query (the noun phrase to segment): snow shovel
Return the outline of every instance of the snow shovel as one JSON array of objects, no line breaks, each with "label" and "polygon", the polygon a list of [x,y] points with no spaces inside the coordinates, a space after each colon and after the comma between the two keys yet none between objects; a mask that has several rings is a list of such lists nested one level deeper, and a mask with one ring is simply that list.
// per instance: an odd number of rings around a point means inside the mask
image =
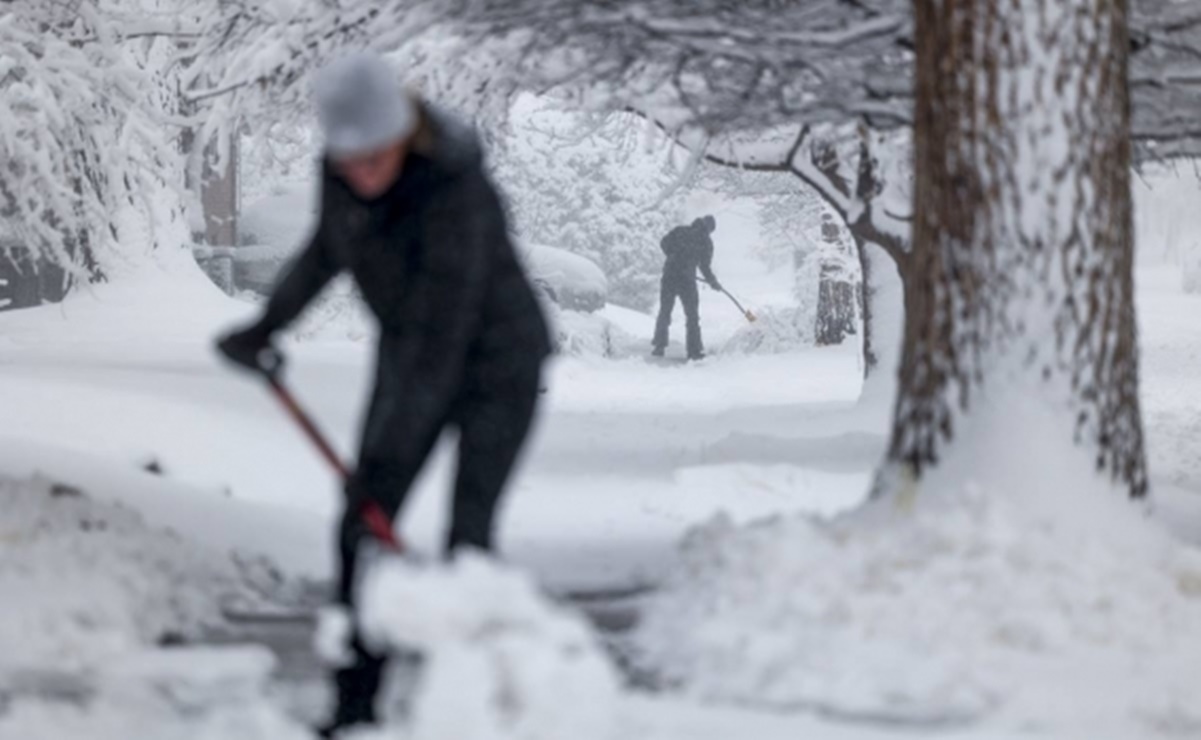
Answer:
[{"label": "snow shovel", "polygon": [[[350,482],[350,469],[338,455],[305,409],[301,406],[282,379],[283,354],[273,348],[269,348],[260,353],[258,368],[272,393],[287,413],[343,482]],[[405,549],[394,533],[390,519],[377,503],[369,501],[362,506],[361,516],[368,531],[386,550],[399,553]]]},{"label": "snow shovel", "polygon": [[[749,323],[754,323],[757,319],[756,315],[751,311],[745,308],[729,291],[723,287],[719,290],[728,297],[745,317]],[[698,282],[708,282],[699,277],[698,276]]]}]

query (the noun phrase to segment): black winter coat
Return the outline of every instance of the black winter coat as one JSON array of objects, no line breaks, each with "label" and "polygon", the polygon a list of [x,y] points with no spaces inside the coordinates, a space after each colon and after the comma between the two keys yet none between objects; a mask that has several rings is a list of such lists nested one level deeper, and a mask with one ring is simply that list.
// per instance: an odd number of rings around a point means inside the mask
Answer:
[{"label": "black winter coat", "polygon": [[664,279],[669,282],[684,284],[690,284],[695,281],[698,268],[708,284],[716,284],[717,280],[712,271],[712,261],[714,253],[714,246],[708,229],[698,223],[673,228],[661,241],[661,248],[667,258],[664,267]]},{"label": "black winter coat", "polygon": [[405,445],[424,439],[446,422],[448,412],[467,386],[478,389],[513,376],[514,370],[542,362],[551,349],[547,325],[509,237],[499,195],[483,171],[480,145],[473,131],[426,108],[421,133],[415,138],[399,181],[377,201],[363,202],[325,164],[319,224],[310,242],[282,277],[270,300],[261,324],[271,332],[292,321],[337,273],[349,270],[369,308],[379,320],[380,340],[376,391],[363,442],[364,456],[406,457]]}]

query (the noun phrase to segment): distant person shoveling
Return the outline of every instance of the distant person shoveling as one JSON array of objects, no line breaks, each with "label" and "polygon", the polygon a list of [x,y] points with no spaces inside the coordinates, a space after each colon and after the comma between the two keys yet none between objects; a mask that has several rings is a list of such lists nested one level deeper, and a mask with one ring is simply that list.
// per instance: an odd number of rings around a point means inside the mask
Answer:
[{"label": "distant person shoveling", "polygon": [[662,238],[660,246],[666,257],[662,275],[660,307],[654,334],[652,356],[663,357],[668,344],[671,320],[677,297],[683,305],[686,322],[686,351],[688,360],[704,359],[705,352],[701,333],[697,281],[698,269],[706,282],[714,291],[722,291],[722,287],[712,270],[714,247],[711,236],[716,228],[715,217],[708,215],[697,219],[689,225],[676,227]]}]

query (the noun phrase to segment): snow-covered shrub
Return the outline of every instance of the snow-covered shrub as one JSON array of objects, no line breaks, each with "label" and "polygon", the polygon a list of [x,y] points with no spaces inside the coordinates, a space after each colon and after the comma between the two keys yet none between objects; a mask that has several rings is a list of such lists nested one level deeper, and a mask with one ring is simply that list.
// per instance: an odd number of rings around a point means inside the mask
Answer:
[{"label": "snow-covered shrub", "polygon": [[166,42],[146,43],[134,51],[119,44],[119,20],[110,4],[88,0],[72,3],[28,0],[6,4],[0,21],[0,143],[0,231],[4,231],[3,252],[16,245],[34,265],[46,261],[83,278],[95,278],[121,265],[123,252],[143,251],[161,242],[178,248],[186,237],[176,176],[183,172],[174,139],[178,131],[157,118],[165,112],[163,94],[170,84],[149,72],[155,52]]},{"label": "snow-covered shrub", "polygon": [[778,354],[790,352],[813,344],[813,330],[812,315],[802,308],[771,308],[759,310],[754,313],[756,320],[741,327],[727,340],[722,349],[722,354]]},{"label": "snow-covered shrub", "polygon": [[[689,535],[672,578],[640,627],[639,644],[653,667],[698,695],[778,707],[810,707],[837,716],[934,723],[975,719],[992,711],[1027,723],[1072,722],[1075,729],[1055,736],[1095,736],[1084,727],[1123,737],[1149,736],[1153,716],[1176,711],[1198,727],[1193,676],[1201,654],[1201,552],[1177,542],[1095,473],[1095,465],[1081,449],[1047,439],[1034,459],[1011,459],[1012,436],[1054,426],[1035,399],[996,400],[959,435],[972,441],[936,474],[903,486],[900,494],[827,521],[785,516],[741,528],[721,519]],[[1081,681],[1089,688],[1067,692],[1064,684]]]},{"label": "snow-covered shrub", "polygon": [[[397,559],[377,563],[363,579],[360,622],[365,638],[377,648],[422,653],[422,672],[405,726],[409,740],[608,740],[619,690],[619,677],[584,618],[550,602],[527,577],[473,554],[463,554],[452,563],[421,568]],[[395,737],[385,729],[378,737]]]}]

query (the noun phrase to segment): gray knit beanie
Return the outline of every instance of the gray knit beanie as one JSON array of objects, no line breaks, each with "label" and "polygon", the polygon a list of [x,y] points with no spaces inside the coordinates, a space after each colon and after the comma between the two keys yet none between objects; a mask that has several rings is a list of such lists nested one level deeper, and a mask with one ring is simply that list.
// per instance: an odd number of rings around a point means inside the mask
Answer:
[{"label": "gray knit beanie", "polygon": [[333,61],[317,73],[314,88],[319,120],[324,133],[327,153],[335,157],[355,156],[376,151],[410,135],[417,126],[418,115],[415,104],[403,90],[393,69],[380,57],[370,53],[358,52]]}]

